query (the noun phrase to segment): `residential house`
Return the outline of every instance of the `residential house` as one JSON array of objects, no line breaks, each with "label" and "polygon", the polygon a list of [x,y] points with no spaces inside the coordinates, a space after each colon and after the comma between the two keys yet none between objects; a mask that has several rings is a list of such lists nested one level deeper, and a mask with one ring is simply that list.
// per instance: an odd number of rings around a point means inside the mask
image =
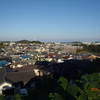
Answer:
[{"label": "residential house", "polygon": [[49,75],[54,77],[55,78],[60,78],[58,77],[62,76],[68,79],[72,73],[78,73],[76,72],[81,73],[79,72],[83,69],[82,68],[72,63],[71,61],[67,60],[67,61],[62,62],[64,63],[53,63],[42,61],[36,62],[35,66],[36,65],[40,65],[44,66],[38,69],[43,73],[48,76]]},{"label": "residential house", "polygon": [[6,61],[0,61],[0,66],[1,68],[9,63]]},{"label": "residential house", "polygon": [[6,57],[2,57],[1,59],[0,57],[0,61],[7,61],[9,63],[13,62],[12,61],[11,56],[10,58]]},{"label": "residential house", "polygon": [[34,71],[35,75],[40,78],[41,82],[43,78],[43,74],[44,73],[40,72],[39,68],[42,68],[44,66],[40,65],[26,65],[20,68],[16,68],[12,70],[16,72],[31,71]]},{"label": "residential house", "polygon": [[23,61],[28,60],[30,60],[30,56],[28,55],[25,55],[21,56],[21,58]]},{"label": "residential house", "polygon": [[56,55],[50,54],[46,54],[45,56],[45,60],[50,62],[51,61],[52,61],[55,56]]},{"label": "residential house", "polygon": [[37,60],[26,60],[25,62],[29,63],[27,64],[30,65],[34,65],[36,61]]},{"label": "residential house", "polygon": [[23,66],[28,65],[28,62],[23,61],[19,60],[17,61],[13,61],[11,65],[10,64],[10,68],[18,68]]},{"label": "residential house", "polygon": [[24,55],[24,53],[14,53],[14,54],[10,56],[13,58],[17,58]]},{"label": "residential house", "polygon": [[5,75],[10,72],[13,72],[6,67],[2,67],[1,69],[0,67],[0,96],[4,90],[7,89],[12,89],[13,88],[12,84],[6,81],[4,75]]},{"label": "residential house", "polygon": [[86,71],[87,67],[93,63],[92,61],[88,59],[83,59],[85,60],[70,60],[70,62],[71,62],[75,65],[80,67],[84,72]]},{"label": "residential house", "polygon": [[20,92],[21,88],[25,88],[23,87],[28,85],[26,84],[29,84],[34,81],[35,81],[36,74],[35,73],[33,70],[25,71],[17,72],[13,71],[10,69],[4,66],[4,68],[3,66],[0,70],[0,95],[2,95],[2,93],[6,94],[7,95],[16,94],[20,94],[21,90]]}]

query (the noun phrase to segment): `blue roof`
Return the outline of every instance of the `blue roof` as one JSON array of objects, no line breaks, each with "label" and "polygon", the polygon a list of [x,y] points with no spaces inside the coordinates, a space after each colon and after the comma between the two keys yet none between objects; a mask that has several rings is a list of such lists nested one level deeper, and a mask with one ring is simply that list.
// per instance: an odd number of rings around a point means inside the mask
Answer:
[{"label": "blue roof", "polygon": [[21,57],[24,58],[22,59],[29,58],[29,55],[25,55]]},{"label": "blue roof", "polygon": [[82,54],[81,56],[88,56],[83,54]]},{"label": "blue roof", "polygon": [[6,61],[0,61],[0,66],[5,66],[3,65],[8,64],[8,62]]}]

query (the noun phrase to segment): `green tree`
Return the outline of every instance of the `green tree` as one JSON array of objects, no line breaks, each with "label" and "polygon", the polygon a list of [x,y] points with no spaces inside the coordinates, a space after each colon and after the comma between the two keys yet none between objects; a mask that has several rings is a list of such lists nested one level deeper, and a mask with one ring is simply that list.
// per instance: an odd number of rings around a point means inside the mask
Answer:
[{"label": "green tree", "polygon": [[4,47],[3,42],[1,42],[0,45],[0,49]]}]

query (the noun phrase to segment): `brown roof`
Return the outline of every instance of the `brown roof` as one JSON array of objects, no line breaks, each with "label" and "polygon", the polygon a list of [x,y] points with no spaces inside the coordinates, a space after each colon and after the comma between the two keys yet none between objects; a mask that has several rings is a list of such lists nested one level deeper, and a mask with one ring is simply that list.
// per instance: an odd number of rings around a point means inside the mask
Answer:
[{"label": "brown roof", "polygon": [[88,58],[96,59],[98,57],[96,56],[91,56]]},{"label": "brown roof", "polygon": [[27,65],[19,68],[15,68],[12,70],[20,72],[21,71],[27,71],[35,69],[38,69],[44,66],[36,65]]},{"label": "brown roof", "polygon": [[22,81],[25,82],[29,82],[31,79],[36,77],[35,73],[33,72],[35,71],[26,71],[22,72],[14,72],[6,74],[5,77],[6,81],[14,83]]},{"label": "brown roof", "polygon": [[82,56],[82,60],[87,59],[89,59],[89,56]]},{"label": "brown roof", "polygon": [[5,68],[3,67],[1,68],[0,69],[0,84],[5,81],[4,76],[7,72],[8,73],[14,72],[12,70],[6,67]]}]

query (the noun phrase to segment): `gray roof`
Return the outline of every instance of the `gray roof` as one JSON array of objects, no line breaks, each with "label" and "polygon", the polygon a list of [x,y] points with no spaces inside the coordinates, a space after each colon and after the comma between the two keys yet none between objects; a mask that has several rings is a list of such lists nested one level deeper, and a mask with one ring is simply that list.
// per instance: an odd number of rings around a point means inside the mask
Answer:
[{"label": "gray roof", "polygon": [[27,83],[28,82],[33,78],[37,77],[36,76],[34,72],[35,71],[22,71],[24,72],[19,72],[7,73],[5,76],[6,81],[9,82],[15,83],[18,82],[22,81]]},{"label": "gray roof", "polygon": [[[10,74],[15,72],[13,71],[11,71],[13,70],[7,67],[3,67],[1,68],[0,69],[0,84],[4,82],[5,81],[6,81],[4,76],[8,74],[9,72]],[[13,76],[14,75],[12,75],[12,76]],[[8,81],[7,80],[7,82],[8,82]]]},{"label": "gray roof", "polygon": [[16,72],[11,69],[11,68],[5,67],[6,73],[7,73]]},{"label": "gray roof", "polygon": [[22,85],[26,85],[29,84],[32,80],[33,82],[36,77],[35,72],[33,71],[28,71],[18,72],[14,72],[10,69],[6,67],[1,67],[0,70],[0,85],[5,82],[7,82],[13,84],[15,86],[16,83],[18,85],[20,82],[24,84]]},{"label": "gray roof", "polygon": [[4,68],[0,68],[0,85],[3,81],[4,83],[4,78],[3,77],[5,73]]}]

